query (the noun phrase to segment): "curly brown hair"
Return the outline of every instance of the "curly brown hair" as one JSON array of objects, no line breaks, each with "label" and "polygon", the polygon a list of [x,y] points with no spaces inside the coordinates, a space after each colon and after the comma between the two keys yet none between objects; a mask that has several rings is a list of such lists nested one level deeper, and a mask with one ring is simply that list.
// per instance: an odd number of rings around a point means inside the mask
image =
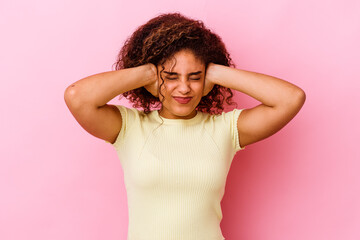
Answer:
[{"label": "curly brown hair", "polygon": [[[220,37],[209,29],[205,27],[203,22],[186,17],[177,12],[175,13],[168,13],[159,15],[137,28],[135,32],[126,40],[118,55],[115,70],[140,66],[144,64],[151,63],[155,65],[162,65],[166,60],[171,58],[176,53],[181,50],[186,49],[192,50],[195,56],[199,58],[205,65],[205,70],[210,62],[227,66],[235,66]],[[195,110],[212,114],[219,114],[224,110],[223,103],[233,104],[232,100],[233,94],[230,88],[226,88],[216,84],[211,91],[205,97],[204,95]],[[157,107],[161,104],[160,100],[142,87],[122,93],[123,96],[133,103],[133,107],[137,108],[139,107],[143,108],[145,113],[149,113],[153,107]],[[161,85],[165,82],[160,75],[162,81]]]}]

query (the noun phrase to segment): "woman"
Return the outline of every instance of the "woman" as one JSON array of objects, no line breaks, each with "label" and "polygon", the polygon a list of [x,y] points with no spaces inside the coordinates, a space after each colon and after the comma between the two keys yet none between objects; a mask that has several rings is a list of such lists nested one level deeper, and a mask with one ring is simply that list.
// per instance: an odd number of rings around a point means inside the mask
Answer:
[{"label": "woman", "polygon": [[[185,17],[178,13],[159,15],[139,27],[125,43],[116,62],[116,70],[92,75],[76,82],[68,87],[65,92],[65,101],[70,111],[81,126],[91,134],[112,144],[116,149],[124,171],[124,176],[128,199],[129,213],[128,239],[156,239],[217,240],[224,239],[220,227],[222,216],[220,202],[223,196],[227,175],[235,153],[246,146],[268,137],[281,129],[298,113],[305,101],[305,92],[298,87],[286,81],[268,75],[236,69],[220,37],[206,28],[202,22]],[[223,103],[231,103],[232,93],[231,89],[244,93],[260,101],[258,106],[247,109],[237,109],[224,113]],[[133,103],[133,108],[106,104],[120,93]]]}]

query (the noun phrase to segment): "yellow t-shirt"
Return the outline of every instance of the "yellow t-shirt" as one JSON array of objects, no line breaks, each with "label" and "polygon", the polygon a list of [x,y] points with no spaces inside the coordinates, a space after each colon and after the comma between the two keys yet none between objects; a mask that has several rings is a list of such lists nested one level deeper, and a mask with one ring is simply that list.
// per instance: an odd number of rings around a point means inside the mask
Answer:
[{"label": "yellow t-shirt", "polygon": [[200,112],[192,119],[170,119],[162,118],[157,111],[153,111],[148,114],[133,108],[116,105],[120,111],[122,118],[122,127],[116,140],[113,144],[116,150],[124,172],[124,180],[127,193],[129,211],[128,240],[223,240],[220,224],[222,217],[221,207],[220,203],[223,197],[227,175],[233,158],[236,152],[243,149],[239,144],[237,125],[237,120],[242,110],[238,109],[218,115],[212,115]]}]

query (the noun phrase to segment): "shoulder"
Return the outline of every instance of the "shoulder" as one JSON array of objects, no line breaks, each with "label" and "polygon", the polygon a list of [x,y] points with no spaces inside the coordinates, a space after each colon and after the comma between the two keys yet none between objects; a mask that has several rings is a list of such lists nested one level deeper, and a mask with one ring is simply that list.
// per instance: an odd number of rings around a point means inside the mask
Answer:
[{"label": "shoulder", "polygon": [[139,125],[145,126],[149,125],[149,127],[155,124],[161,123],[162,122],[160,118],[159,117],[158,112],[157,110],[153,110],[147,113],[146,113],[142,110],[140,110],[136,108],[123,106],[121,105],[115,105],[119,110],[122,116],[122,120],[127,123],[126,124],[129,129],[130,126]]},{"label": "shoulder", "polygon": [[232,110],[227,112],[223,112],[219,114],[210,114],[206,113],[208,119],[217,123],[222,123],[227,125],[230,124],[234,123],[236,124],[240,114],[244,109],[234,109]]},{"label": "shoulder", "polygon": [[116,106],[119,110],[120,112],[123,117],[123,120],[128,120],[141,119],[150,115],[153,112],[147,113],[143,113],[145,112],[136,108],[123,106],[124,105],[113,105]]},{"label": "shoulder", "polygon": [[121,105],[115,105],[119,111],[120,111],[122,120],[122,125],[116,140],[115,141],[114,145],[118,147],[128,139],[128,136],[133,135],[140,136],[140,132],[145,129],[148,129],[152,127],[154,120],[154,112],[152,111],[149,113],[143,113],[145,112],[136,108],[128,107]]},{"label": "shoulder", "polygon": [[237,129],[237,123],[239,116],[243,109],[234,109],[232,110],[227,112],[223,112],[219,114],[217,114],[201,113],[204,115],[203,120],[204,118],[203,124],[209,128],[210,127],[216,127],[217,131],[222,131],[224,130],[228,132],[233,132],[233,129]]},{"label": "shoulder", "polygon": [[220,141],[232,146],[234,153],[244,148],[240,146],[237,125],[238,120],[241,113],[244,109],[233,109],[233,110],[215,115],[206,114],[206,127],[207,131],[211,134],[216,141]]}]

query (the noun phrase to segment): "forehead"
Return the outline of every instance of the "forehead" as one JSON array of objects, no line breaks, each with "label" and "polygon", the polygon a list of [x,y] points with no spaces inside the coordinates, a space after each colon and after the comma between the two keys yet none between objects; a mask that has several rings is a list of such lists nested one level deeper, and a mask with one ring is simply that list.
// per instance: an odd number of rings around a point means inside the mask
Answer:
[{"label": "forehead", "polygon": [[196,71],[200,70],[205,67],[205,65],[201,59],[194,55],[192,51],[190,50],[180,50],[180,51],[176,53],[171,57],[165,61],[163,65],[165,68],[165,70],[177,72],[175,71]]}]

